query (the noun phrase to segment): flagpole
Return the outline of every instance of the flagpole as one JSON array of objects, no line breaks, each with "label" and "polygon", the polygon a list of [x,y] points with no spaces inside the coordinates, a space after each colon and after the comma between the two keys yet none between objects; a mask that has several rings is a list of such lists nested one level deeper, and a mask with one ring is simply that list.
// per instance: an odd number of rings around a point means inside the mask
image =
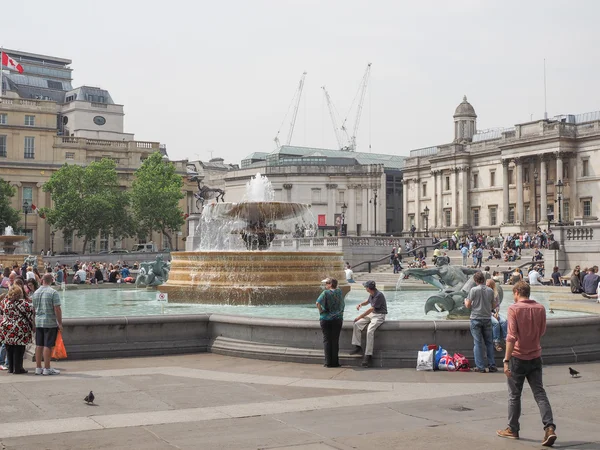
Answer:
[{"label": "flagpole", "polygon": [[3,53],[3,47],[0,47],[0,102],[2,102],[3,90],[3,66],[2,62],[3,58],[2,59]]}]

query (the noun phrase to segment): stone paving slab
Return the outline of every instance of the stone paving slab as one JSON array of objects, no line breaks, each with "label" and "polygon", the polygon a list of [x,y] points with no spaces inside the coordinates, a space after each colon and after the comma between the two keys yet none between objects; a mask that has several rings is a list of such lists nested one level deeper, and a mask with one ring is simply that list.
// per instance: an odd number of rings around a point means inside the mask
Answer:
[{"label": "stone paving slab", "polygon": [[[408,369],[368,369],[344,368],[332,370],[321,366],[240,359],[210,354],[150,358],[136,358],[95,361],[66,361],[56,364],[65,371],[57,377],[19,376],[0,373],[0,449],[170,449],[284,449],[325,450],[410,448],[420,449],[452,448],[459,441],[461,447],[477,449],[501,449],[538,448],[542,433],[539,413],[528,388],[524,390],[521,441],[508,441],[495,437],[495,430],[505,426],[507,406],[506,382],[503,374],[448,373],[423,373]],[[554,410],[559,439],[555,448],[600,449],[600,434],[597,426],[600,415],[600,363],[576,365],[583,377],[576,379],[569,378],[567,366],[545,366],[546,387]],[[97,406],[88,406],[81,400],[91,388],[97,395]]]}]

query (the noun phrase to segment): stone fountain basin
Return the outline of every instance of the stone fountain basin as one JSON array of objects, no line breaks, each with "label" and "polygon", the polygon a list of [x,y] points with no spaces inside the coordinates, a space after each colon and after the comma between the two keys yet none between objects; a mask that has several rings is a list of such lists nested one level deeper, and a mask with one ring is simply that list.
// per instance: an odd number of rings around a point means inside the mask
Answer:
[{"label": "stone fountain basin", "polygon": [[27,236],[19,235],[4,235],[0,236],[0,242],[2,242],[9,245],[14,245],[14,243],[22,241],[27,239],[28,237]]},{"label": "stone fountain basin", "polygon": [[206,206],[210,215],[216,218],[242,220],[250,224],[267,223],[273,221],[282,220],[302,216],[309,208],[308,204],[284,202],[243,202],[239,203],[214,203]]},{"label": "stone fountain basin", "polygon": [[313,303],[322,290],[321,280],[328,277],[336,278],[345,296],[349,292],[350,286],[346,281],[343,266],[343,254],[339,252],[309,252],[243,251],[219,251],[173,252],[169,278],[166,284],[159,286],[159,291],[169,293],[169,299],[181,303],[197,303],[237,305],[302,304]]}]

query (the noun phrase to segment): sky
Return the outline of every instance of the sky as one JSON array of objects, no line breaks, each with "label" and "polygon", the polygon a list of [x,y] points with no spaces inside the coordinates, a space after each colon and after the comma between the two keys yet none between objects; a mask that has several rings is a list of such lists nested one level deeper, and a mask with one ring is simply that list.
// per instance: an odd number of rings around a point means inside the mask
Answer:
[{"label": "sky", "polygon": [[290,114],[285,118],[303,72],[307,74],[291,145],[338,148],[321,85],[325,85],[342,120],[348,116],[349,130],[355,126],[356,104],[351,108],[368,63],[373,63],[357,137],[358,151],[408,156],[410,150],[453,141],[453,112],[465,94],[477,113],[479,131],[544,118],[544,57],[546,62],[548,116],[600,110],[596,76],[600,68],[597,26],[600,4],[597,0],[559,1],[532,1],[434,0],[430,1],[298,0],[183,1],[129,0],[93,2],[88,0],[30,0],[10,4],[0,29],[0,43],[3,47],[73,59],[74,87],[82,84],[107,88],[115,102],[125,106],[125,131],[135,133],[135,139],[164,142],[171,159],[208,159],[218,156],[233,164],[255,151],[269,152],[275,149],[274,139],[279,129],[282,144],[287,140]]}]

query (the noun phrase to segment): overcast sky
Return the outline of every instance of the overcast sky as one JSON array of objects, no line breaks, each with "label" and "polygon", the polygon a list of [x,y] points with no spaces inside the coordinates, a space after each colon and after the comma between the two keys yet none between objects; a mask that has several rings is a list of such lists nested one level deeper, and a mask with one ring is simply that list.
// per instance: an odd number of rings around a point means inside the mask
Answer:
[{"label": "overcast sky", "polygon": [[[346,116],[368,62],[372,63],[371,76],[357,139],[359,150],[404,155],[412,149],[450,142],[453,137],[453,112],[465,93],[477,112],[479,129],[502,127],[543,117],[543,58],[547,68],[547,100],[549,116],[600,110],[597,82],[600,55],[597,20],[600,15],[600,1],[502,1],[465,0],[417,2],[413,1],[246,0],[242,1],[70,0],[30,0],[11,3],[4,11],[0,42],[5,47],[73,59],[74,86],[85,84],[108,89],[115,102],[125,105],[125,131],[136,134],[136,139],[165,142],[171,159],[210,159],[211,153],[235,164],[253,151],[271,152],[275,147],[273,140],[288,109],[303,71],[308,71],[293,138],[292,145],[336,148],[336,141],[321,86],[325,84],[342,118]],[[281,130],[281,142],[286,141],[289,119]],[[355,114],[352,110],[348,123],[353,127]]]}]

